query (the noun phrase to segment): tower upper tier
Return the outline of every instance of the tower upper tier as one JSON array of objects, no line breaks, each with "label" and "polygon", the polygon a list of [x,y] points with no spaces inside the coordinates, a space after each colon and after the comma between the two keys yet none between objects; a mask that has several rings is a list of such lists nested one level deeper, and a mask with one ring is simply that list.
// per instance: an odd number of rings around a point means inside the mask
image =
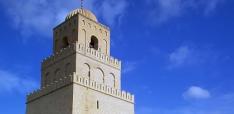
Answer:
[{"label": "tower upper tier", "polygon": [[68,46],[73,43],[77,42],[86,48],[92,48],[104,54],[109,55],[110,55],[110,31],[108,27],[99,23],[96,17],[91,11],[84,9],[77,9],[70,12],[65,19],[65,21],[61,23],[61,24],[54,28],[54,36],[53,41],[54,39],[53,49],[54,53],[55,53]]}]

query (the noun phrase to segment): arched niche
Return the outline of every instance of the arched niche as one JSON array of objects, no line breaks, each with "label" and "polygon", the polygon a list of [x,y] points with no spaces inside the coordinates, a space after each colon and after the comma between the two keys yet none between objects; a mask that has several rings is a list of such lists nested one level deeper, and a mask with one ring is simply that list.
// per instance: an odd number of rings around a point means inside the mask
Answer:
[{"label": "arched niche", "polygon": [[85,20],[82,20],[82,24],[85,25]]},{"label": "arched niche", "polygon": [[107,42],[104,38],[103,43],[104,53],[107,54]]},{"label": "arched niche", "polygon": [[76,30],[77,31],[76,29],[72,29],[72,39],[74,42],[74,38],[75,40],[77,36],[76,32],[77,34]]},{"label": "arched niche", "polygon": [[65,76],[66,76],[70,75],[72,71],[71,70],[71,64],[69,63],[68,62],[65,66],[65,71],[64,72]]},{"label": "arched niche", "polygon": [[49,80],[50,76],[50,74],[51,73],[47,72],[44,77],[44,85],[46,85],[50,83],[50,78]]},{"label": "arched niche", "polygon": [[54,43],[54,50],[58,50],[59,46],[59,40],[57,38]]},{"label": "arched niche", "polygon": [[105,82],[107,86],[111,87],[115,87],[115,75],[113,73],[109,73],[106,77]]},{"label": "arched niche", "polygon": [[82,68],[81,72],[81,76],[90,78],[90,65],[88,63],[84,63],[81,68]]},{"label": "arched niche", "polygon": [[80,39],[79,37],[78,42],[84,46],[86,45],[86,30],[84,29],[81,30]]},{"label": "arched niche", "polygon": [[54,74],[56,75],[53,77],[53,81],[58,80],[61,76],[61,70],[60,69],[56,69]]},{"label": "arched niche", "polygon": [[95,69],[93,76],[92,76],[94,80],[95,81],[99,83],[104,83],[104,73],[101,68],[96,68],[98,69]]}]

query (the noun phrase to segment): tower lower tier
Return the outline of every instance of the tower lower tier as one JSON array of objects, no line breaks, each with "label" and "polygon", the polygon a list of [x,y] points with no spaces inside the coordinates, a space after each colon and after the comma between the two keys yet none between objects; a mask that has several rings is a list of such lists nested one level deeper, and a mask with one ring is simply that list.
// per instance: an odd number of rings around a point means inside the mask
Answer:
[{"label": "tower lower tier", "polygon": [[46,87],[34,92],[27,96],[27,107],[26,114],[134,114],[134,96],[126,92],[111,88],[102,84],[99,84],[93,81],[78,76],[74,73],[73,75],[63,78],[52,83]]}]

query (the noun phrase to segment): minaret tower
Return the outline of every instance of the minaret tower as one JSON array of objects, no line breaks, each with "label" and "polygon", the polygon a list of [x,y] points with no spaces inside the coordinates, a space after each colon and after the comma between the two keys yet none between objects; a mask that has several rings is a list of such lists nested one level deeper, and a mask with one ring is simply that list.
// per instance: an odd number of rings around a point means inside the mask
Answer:
[{"label": "minaret tower", "polygon": [[83,8],[77,9],[69,13],[64,21],[53,29],[53,54],[42,61],[41,70],[41,88],[31,93],[27,97],[27,105],[26,114],[134,114],[134,96],[126,92],[121,90],[121,62],[113,57],[110,56],[110,32],[109,28],[99,22],[93,13]]}]

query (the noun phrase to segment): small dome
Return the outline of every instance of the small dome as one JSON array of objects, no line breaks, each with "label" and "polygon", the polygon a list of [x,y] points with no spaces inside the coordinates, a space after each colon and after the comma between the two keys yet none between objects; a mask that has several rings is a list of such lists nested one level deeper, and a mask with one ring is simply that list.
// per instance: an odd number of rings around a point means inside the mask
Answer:
[{"label": "small dome", "polygon": [[72,11],[67,15],[67,16],[65,20],[67,20],[74,16],[74,15],[79,14],[80,14],[96,22],[98,22],[97,18],[96,17],[91,11],[84,9],[76,9]]}]

